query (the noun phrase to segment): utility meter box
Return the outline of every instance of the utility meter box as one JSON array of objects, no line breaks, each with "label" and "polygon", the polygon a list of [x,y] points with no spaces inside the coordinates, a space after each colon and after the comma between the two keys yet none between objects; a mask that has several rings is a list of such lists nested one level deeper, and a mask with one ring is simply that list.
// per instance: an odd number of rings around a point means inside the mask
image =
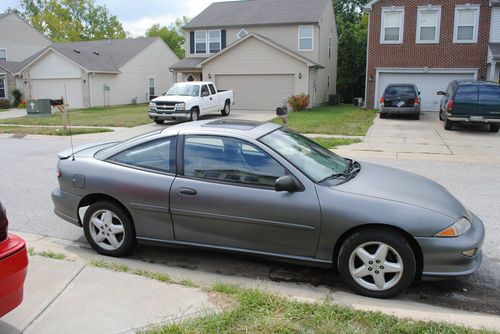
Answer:
[{"label": "utility meter box", "polygon": [[31,116],[42,115],[51,115],[51,100],[49,99],[30,99],[27,103],[27,114]]}]

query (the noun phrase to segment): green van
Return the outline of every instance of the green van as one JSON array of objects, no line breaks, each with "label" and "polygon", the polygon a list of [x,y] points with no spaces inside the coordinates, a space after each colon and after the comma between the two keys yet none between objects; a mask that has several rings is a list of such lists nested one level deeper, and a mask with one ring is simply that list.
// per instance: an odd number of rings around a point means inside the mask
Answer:
[{"label": "green van", "polygon": [[488,123],[490,132],[498,132],[500,123],[500,85],[492,82],[480,81],[453,81],[449,84],[446,92],[438,91],[437,94],[443,96],[441,101],[439,119],[445,121],[444,129],[451,130],[454,123],[460,122],[473,123]]}]

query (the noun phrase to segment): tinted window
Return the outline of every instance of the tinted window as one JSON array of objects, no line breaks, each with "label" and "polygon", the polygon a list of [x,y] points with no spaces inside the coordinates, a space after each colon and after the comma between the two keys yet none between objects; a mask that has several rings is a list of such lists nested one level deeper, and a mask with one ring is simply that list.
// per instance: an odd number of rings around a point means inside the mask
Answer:
[{"label": "tinted window", "polygon": [[500,85],[480,85],[479,92],[479,99],[480,101],[491,102],[499,102],[500,104]]},{"label": "tinted window", "polygon": [[209,136],[191,136],[186,138],[184,152],[184,175],[192,177],[216,180],[242,184],[265,186],[274,186],[275,180],[285,174],[285,170],[281,165],[268,155],[256,147],[244,141],[232,138]]},{"label": "tinted window", "polygon": [[398,86],[388,86],[385,91],[384,95],[393,95],[397,96],[402,95],[416,95],[416,91],[414,87],[413,86],[405,85],[402,85]]},{"label": "tinted window", "polygon": [[209,93],[209,89],[208,89],[207,85],[203,85],[201,89],[201,94],[203,95],[205,93]]},{"label": "tinted window", "polygon": [[474,84],[465,84],[463,85],[459,85],[456,92],[454,100],[455,102],[464,101],[477,101],[478,99],[478,85]]},{"label": "tinted window", "polygon": [[127,165],[150,169],[164,172],[175,173],[175,138],[161,138],[163,139],[156,140],[139,145],[126,150],[116,155],[109,159],[111,161]]},{"label": "tinted window", "polygon": [[212,95],[216,94],[216,90],[213,84],[209,84],[210,91]]}]

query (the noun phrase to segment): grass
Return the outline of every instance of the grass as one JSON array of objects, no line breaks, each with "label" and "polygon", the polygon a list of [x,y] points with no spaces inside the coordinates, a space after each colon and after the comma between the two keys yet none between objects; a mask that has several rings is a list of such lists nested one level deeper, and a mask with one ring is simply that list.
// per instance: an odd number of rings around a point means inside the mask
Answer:
[{"label": "grass", "polygon": [[[149,123],[151,122],[148,115],[148,108],[146,104],[139,104],[137,105],[128,105],[116,106],[105,108],[99,108],[72,110],[69,111],[71,125],[86,126],[99,126],[122,127],[132,127]],[[27,116],[2,120],[1,123],[7,124],[28,125],[47,125],[62,126],[62,115],[58,112],[50,116]]]},{"label": "grass", "polygon": [[211,290],[233,300],[234,304],[231,309],[218,313],[197,318],[184,322],[171,324],[146,331],[147,334],[239,333],[351,333],[451,333],[455,334],[470,333],[490,333],[486,331],[479,331],[445,323],[404,320],[377,312],[370,312],[358,311],[351,308],[339,306],[328,302],[316,303],[302,303],[257,290],[240,288],[223,284],[214,285]]},{"label": "grass", "polygon": [[134,274],[156,280],[161,282],[168,283],[174,283],[174,281],[166,274],[148,271],[141,270],[137,270],[133,272]]},{"label": "grass", "polygon": [[94,267],[106,269],[111,270],[117,272],[129,272],[130,270],[128,266],[119,264],[114,262],[110,262],[101,260],[94,260],[90,262],[90,265],[94,266]]},{"label": "grass", "polygon": [[[365,110],[349,105],[339,105],[337,106],[323,106],[303,111],[290,113],[288,117],[288,127],[298,132],[303,133],[330,134],[341,135],[364,136],[373,122],[377,112],[373,110]],[[281,124],[281,121],[278,117],[273,120],[274,123]]]},{"label": "grass", "polygon": [[33,247],[29,247],[28,250],[28,254],[31,256],[35,256],[35,255],[58,260],[63,260],[67,259],[67,256],[64,254],[51,251],[45,251],[37,252]]},{"label": "grass", "polygon": [[312,140],[313,140],[322,146],[331,149],[335,148],[342,145],[348,145],[361,142],[361,140],[355,139],[335,138],[312,138]]},{"label": "grass", "polygon": [[[7,134],[14,134],[25,135],[29,134],[36,135],[43,135],[64,136],[68,136],[70,135],[70,131],[57,128],[31,127],[9,126],[0,126],[0,133]],[[110,132],[113,130],[102,128],[72,128],[71,133],[73,135],[86,134],[95,133]]]}]

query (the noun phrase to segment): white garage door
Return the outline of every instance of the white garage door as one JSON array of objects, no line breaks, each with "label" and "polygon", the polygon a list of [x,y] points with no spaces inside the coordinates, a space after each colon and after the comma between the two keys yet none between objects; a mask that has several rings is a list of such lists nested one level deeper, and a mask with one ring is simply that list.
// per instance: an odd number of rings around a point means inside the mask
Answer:
[{"label": "white garage door", "polygon": [[293,75],[216,75],[215,79],[216,86],[221,89],[234,91],[235,104],[232,109],[255,110],[265,110],[272,111],[283,104],[283,98],[293,95]]},{"label": "white garage door", "polygon": [[83,108],[83,88],[81,79],[32,79],[32,98],[37,99],[59,99],[66,96],[70,108],[74,109],[79,108]]},{"label": "white garage door", "polygon": [[476,74],[470,73],[379,73],[378,91],[376,97],[376,105],[378,109],[380,99],[387,85],[395,83],[411,83],[416,85],[421,93],[421,111],[439,111],[441,97],[436,94],[440,90],[445,91],[448,85],[452,80],[467,79],[474,79]]}]

